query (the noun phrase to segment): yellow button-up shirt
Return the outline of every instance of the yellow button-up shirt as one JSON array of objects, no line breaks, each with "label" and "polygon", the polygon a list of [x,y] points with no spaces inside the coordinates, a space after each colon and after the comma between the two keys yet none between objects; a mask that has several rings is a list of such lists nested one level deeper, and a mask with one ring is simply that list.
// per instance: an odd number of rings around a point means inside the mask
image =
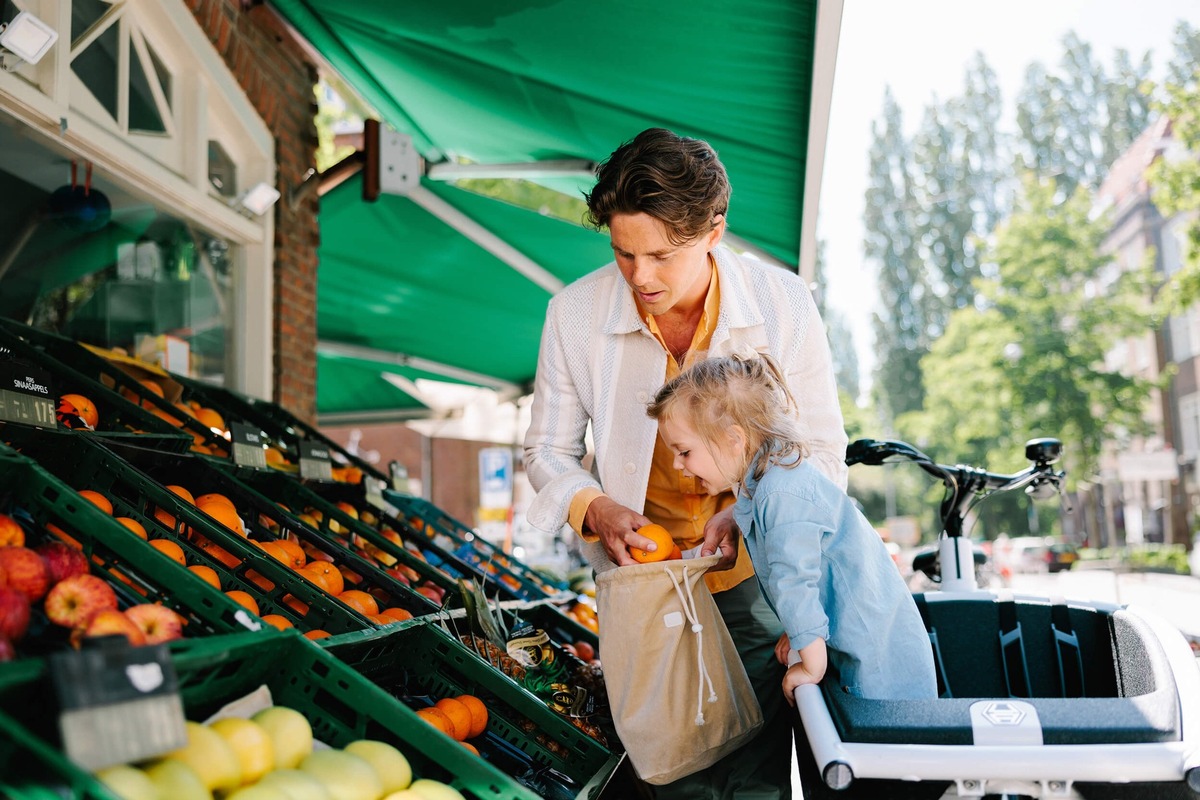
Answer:
[{"label": "yellow button-up shirt", "polygon": [[[714,496],[704,492],[696,478],[683,475],[682,471],[674,468],[674,455],[660,437],[655,441],[644,509],[645,516],[668,529],[681,549],[687,550],[702,544],[705,523],[716,513],[733,505],[736,499],[730,490]],[[678,363],[667,347],[653,315],[643,312],[642,316],[650,331],[667,351],[665,383],[696,362],[705,358],[717,320],[719,308],[719,284],[717,271],[714,264],[702,315],[682,364]],[[720,592],[734,587],[755,573],[747,549],[739,544],[737,561],[731,570],[709,573],[704,577],[711,592]],[[594,541],[599,537],[583,530],[584,515],[593,500],[603,494],[596,489],[584,489],[573,498],[569,514],[569,525],[587,541]]]}]

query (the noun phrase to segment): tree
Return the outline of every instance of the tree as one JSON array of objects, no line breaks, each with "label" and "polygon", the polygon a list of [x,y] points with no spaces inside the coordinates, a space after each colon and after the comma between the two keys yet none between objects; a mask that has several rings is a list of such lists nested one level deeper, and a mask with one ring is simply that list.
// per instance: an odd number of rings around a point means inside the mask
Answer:
[{"label": "tree", "polygon": [[[1023,443],[1030,438],[1049,435],[1063,440],[1069,484],[1095,476],[1103,443],[1144,429],[1143,415],[1151,384],[1106,367],[1105,355],[1124,337],[1150,331],[1153,321],[1146,309],[1150,286],[1148,270],[1120,273],[1099,250],[1109,222],[1103,216],[1091,220],[1091,194],[1081,189],[1060,203],[1054,182],[1027,179],[1017,212],[999,228],[989,254],[995,276],[978,282],[980,304],[954,312],[945,335],[935,343],[922,363],[927,408],[897,421],[904,435],[971,463],[982,463],[997,471],[1015,471],[1023,466]],[[1021,519],[991,525],[1015,530]],[[984,505],[984,516],[998,512]]]},{"label": "tree", "polygon": [[872,315],[878,364],[875,380],[876,402],[889,419],[922,406],[923,393],[920,381],[919,362],[929,343],[925,314],[929,294],[926,276],[917,251],[913,213],[913,189],[910,171],[910,150],[902,129],[902,114],[889,89],[885,91],[882,123],[872,123],[872,142],[869,152],[869,183],[865,195],[864,225],[866,232],[864,251],[866,258],[876,264],[882,311]]},{"label": "tree", "polygon": [[1135,64],[1127,51],[1116,50],[1111,77],[1094,57],[1090,46],[1071,31],[1063,39],[1064,53],[1057,73],[1052,74],[1041,64],[1036,62],[1027,68],[1024,85],[1017,98],[1017,121],[1020,134],[1017,155],[1018,165],[1040,176],[1054,178],[1063,198],[1067,197],[1080,185],[1096,189],[1112,163],[1149,123],[1150,99],[1142,88],[1151,68],[1150,54],[1146,54]]},{"label": "tree", "polygon": [[1166,84],[1183,87],[1195,82],[1197,69],[1200,64],[1200,29],[1195,28],[1185,21],[1178,21],[1173,40],[1174,56],[1167,66]]}]

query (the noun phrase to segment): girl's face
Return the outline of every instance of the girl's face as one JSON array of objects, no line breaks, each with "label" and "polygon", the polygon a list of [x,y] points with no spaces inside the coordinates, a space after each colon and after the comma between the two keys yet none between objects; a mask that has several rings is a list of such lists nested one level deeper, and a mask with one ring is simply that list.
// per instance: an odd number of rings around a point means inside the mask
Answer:
[{"label": "girl's face", "polygon": [[733,425],[722,442],[703,440],[686,420],[670,417],[660,420],[659,431],[661,437],[675,455],[673,465],[687,475],[697,477],[708,494],[715,495],[729,489],[733,481],[741,479],[740,459],[744,445],[740,426]]}]

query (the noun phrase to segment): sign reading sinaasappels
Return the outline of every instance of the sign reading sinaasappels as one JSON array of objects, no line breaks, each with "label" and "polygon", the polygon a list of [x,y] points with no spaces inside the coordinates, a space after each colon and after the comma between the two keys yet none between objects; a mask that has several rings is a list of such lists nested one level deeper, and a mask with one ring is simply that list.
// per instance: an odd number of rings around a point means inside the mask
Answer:
[{"label": "sign reading sinaasappels", "polygon": [[51,428],[57,426],[55,396],[48,373],[20,362],[0,360],[0,420]]}]

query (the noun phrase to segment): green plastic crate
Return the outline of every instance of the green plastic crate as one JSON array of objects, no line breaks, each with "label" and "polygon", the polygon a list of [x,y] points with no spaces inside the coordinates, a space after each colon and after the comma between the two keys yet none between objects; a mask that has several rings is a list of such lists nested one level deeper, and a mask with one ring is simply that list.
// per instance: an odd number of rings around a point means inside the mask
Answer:
[{"label": "green plastic crate", "polygon": [[[440,627],[440,623],[422,618],[392,631],[365,632],[336,637],[327,646],[327,650],[413,709],[428,706],[443,698],[466,693],[478,696],[489,708],[488,729],[472,743],[496,766],[545,797],[590,796],[591,789],[608,781],[622,757],[548,707],[545,701],[520,686]],[[429,736],[447,738],[439,730]]]},{"label": "green plastic crate", "polygon": [[[183,549],[188,564],[207,564],[220,575],[223,590],[241,589],[254,597],[261,615],[280,614],[302,631],[320,629],[335,634],[376,627],[367,617],[314,585],[294,570],[264,553],[251,539],[241,537],[165,488],[164,484],[179,484],[199,495],[218,491],[233,500],[252,538],[267,540],[276,537],[259,520],[267,519],[323,551],[361,577],[356,586],[348,581],[346,588],[359,588],[376,595],[381,607],[397,606],[419,616],[438,609],[429,599],[396,582],[365,559],[328,541],[267,499],[240,484],[206,458],[124,446],[116,452],[92,437],[66,435],[0,425],[0,439],[18,438],[16,445],[48,471],[76,489],[89,488],[101,492],[114,504],[114,515],[131,517],[142,523],[151,539],[169,537]],[[232,567],[198,544],[197,533],[240,560]],[[162,557],[164,575],[176,572],[176,580],[196,577],[166,556]],[[176,520],[173,528],[167,527],[153,515],[160,508]],[[288,602],[289,595],[309,608],[302,614]]]},{"label": "green plastic crate", "polygon": [[[92,573],[106,580],[116,591],[120,607],[156,601],[178,612],[185,620],[184,634],[189,637],[259,629],[262,624],[231,599],[197,577],[163,562],[167,559],[147,546],[141,539],[32,460],[0,445],[0,511],[14,517],[25,530],[27,547],[56,539],[45,527],[52,524],[77,542],[92,564]],[[66,645],[67,631],[51,625],[38,610],[34,615],[26,642],[42,641],[41,650]],[[124,580],[111,573],[118,570]]]},{"label": "green plastic crate", "polygon": [[455,519],[427,500],[403,493],[388,490],[383,493],[384,501],[397,510],[411,529],[431,540],[443,542],[442,546],[466,563],[495,576],[510,576],[511,585],[519,599],[534,600],[551,598],[560,600],[570,596],[567,583],[555,581],[531,568],[478,535],[469,526]]},{"label": "green plastic crate", "polygon": [[[201,722],[224,705],[264,685],[269,688],[274,703],[298,710],[310,720],[315,738],[337,748],[362,737],[393,743],[409,760],[416,776],[441,780],[473,800],[535,800],[539,797],[488,762],[433,729],[413,711],[343,663],[293,631],[272,631],[255,634],[236,634],[178,643],[171,651],[187,718]],[[0,687],[0,711],[26,729],[20,733],[39,739],[47,748],[60,746],[52,715],[46,713],[45,697],[54,697],[43,661],[36,659],[40,670],[19,682]],[[59,784],[75,787],[68,797],[108,797],[88,776],[61,758]],[[14,742],[0,742],[0,766],[13,759]]]},{"label": "green plastic crate", "polygon": [[[119,438],[135,439],[146,445],[179,452],[190,447],[191,437],[127,399],[92,376],[80,370],[74,361],[64,361],[34,344],[34,337],[51,336],[0,317],[0,359],[11,360],[41,369],[50,375],[56,397],[69,393],[77,393],[88,397],[96,407],[99,419],[97,434]],[[30,339],[23,337],[28,332]]]},{"label": "green plastic crate", "polygon": [[[461,578],[478,582],[489,598],[498,596],[502,600],[522,599],[524,594],[499,581],[478,566],[464,561],[436,540],[417,532],[407,521],[367,503],[361,486],[352,484],[305,482],[275,471],[237,467],[232,469],[237,479],[294,509],[314,508],[321,512],[321,531],[329,532],[329,523],[333,521],[391,557],[414,569],[425,578],[432,574],[434,581],[448,588],[448,592],[457,596],[459,589],[456,581]],[[376,529],[338,508],[339,502],[349,503],[359,514],[368,511],[376,515],[381,526],[389,527],[397,533],[403,542],[420,550],[423,558],[416,557],[404,547],[386,538]]]},{"label": "green plastic crate", "polygon": [[[175,451],[186,450],[194,444],[202,443],[211,448],[228,451],[229,443],[202,423],[181,411],[171,403],[148,389],[135,378],[109,361],[74,340],[5,319],[0,319],[0,327],[9,337],[16,336],[28,343],[32,349],[40,352],[64,365],[70,365],[71,371],[86,377],[103,386],[111,397],[140,412],[142,417],[151,421],[142,425],[142,429],[179,435],[185,443]],[[179,425],[174,425],[147,410],[156,409],[178,421]],[[137,396],[138,404],[127,399],[128,395]]]},{"label": "green plastic crate", "polygon": [[238,421],[258,428],[287,455],[294,464],[298,463],[299,455],[298,441],[303,440],[321,444],[335,455],[335,460],[357,467],[365,474],[390,486],[389,478],[377,468],[351,453],[313,427],[276,404],[263,400],[246,396],[223,387],[219,387],[172,373],[171,377],[185,388],[185,396],[217,411],[227,422]]},{"label": "green plastic crate", "polygon": [[110,792],[87,772],[74,765],[59,748],[36,736],[10,716],[0,712],[0,796],[13,800],[122,800]]}]

